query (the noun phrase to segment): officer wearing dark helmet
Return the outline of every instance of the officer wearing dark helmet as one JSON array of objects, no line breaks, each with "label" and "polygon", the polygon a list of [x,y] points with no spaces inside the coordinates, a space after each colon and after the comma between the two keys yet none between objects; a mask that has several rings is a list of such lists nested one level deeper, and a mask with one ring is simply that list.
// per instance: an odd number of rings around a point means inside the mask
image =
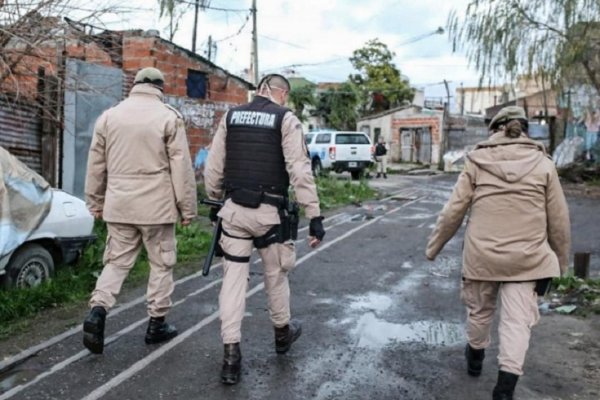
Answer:
[{"label": "officer wearing dark helmet", "polygon": [[224,357],[221,379],[224,384],[235,384],[239,381],[241,369],[241,325],[245,310],[245,298],[248,284],[250,255],[255,246],[263,261],[265,287],[268,298],[268,304],[275,335],[275,349],[278,354],[286,353],[301,334],[301,323],[290,318],[288,273],[295,267],[294,226],[295,205],[288,197],[289,185],[293,187],[296,199],[310,220],[309,244],[315,248],[325,235],[320,214],[319,201],[300,121],[285,105],[290,89],[289,81],[281,75],[272,74],[264,77],[259,84],[255,98],[249,103],[229,110],[221,121],[213,139],[206,165],[204,178],[208,196],[214,200],[226,200],[218,215],[222,220],[223,233],[220,242],[224,255],[223,265],[224,275],[219,299],[222,337],[224,345]]}]

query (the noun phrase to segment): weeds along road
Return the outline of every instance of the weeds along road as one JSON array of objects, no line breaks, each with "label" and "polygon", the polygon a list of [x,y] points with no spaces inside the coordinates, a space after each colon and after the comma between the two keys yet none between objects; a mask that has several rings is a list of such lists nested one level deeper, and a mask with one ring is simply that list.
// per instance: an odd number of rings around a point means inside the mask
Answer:
[{"label": "weeds along road", "polygon": [[[0,399],[367,399],[489,399],[496,376],[496,344],[488,352],[482,376],[478,379],[467,377],[462,353],[464,348],[464,311],[459,299],[462,234],[453,239],[434,263],[426,261],[423,254],[426,241],[439,211],[449,196],[455,177],[415,178],[391,177],[373,184],[396,196],[341,210],[325,219],[327,235],[320,249],[310,250],[305,240],[306,228],[299,233],[297,266],[291,276],[292,316],[303,320],[303,335],[288,354],[279,357],[274,351],[273,332],[267,309],[259,258],[253,257],[242,343],[243,371],[241,384],[231,387],[223,386],[219,379],[222,356],[217,303],[221,280],[221,268],[214,266],[208,279],[195,275],[178,281],[173,298],[175,306],[167,318],[179,328],[179,336],[163,345],[147,346],[143,340],[147,319],[143,298],[136,299],[113,310],[107,323],[104,355],[94,356],[82,347],[79,327],[0,362]],[[588,376],[582,372],[586,365],[600,366],[599,346],[573,350],[569,345],[572,331],[585,333],[577,337],[580,343],[600,343],[598,321],[546,316],[534,332],[531,351],[526,364],[526,375],[517,388],[518,399],[597,399],[599,390],[588,382],[597,382],[597,368]]]}]

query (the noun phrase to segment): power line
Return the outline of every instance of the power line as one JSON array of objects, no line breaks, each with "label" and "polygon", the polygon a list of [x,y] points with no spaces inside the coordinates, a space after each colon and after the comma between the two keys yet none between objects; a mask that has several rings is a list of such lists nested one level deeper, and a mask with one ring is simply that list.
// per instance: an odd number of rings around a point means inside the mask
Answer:
[{"label": "power line", "polygon": [[239,29],[238,28],[237,32],[224,38],[216,40],[213,42],[217,43],[228,40],[241,34],[243,30],[246,26],[250,19],[250,17],[252,13],[250,12],[249,12],[246,17],[243,23]]},{"label": "power line", "polygon": [[308,50],[308,48],[304,46],[299,45],[294,43],[289,42],[274,38],[264,35],[259,35],[259,37],[266,39],[271,41],[280,43],[285,44],[289,46],[297,48],[304,49]]},{"label": "power line", "polygon": [[339,62],[343,60],[348,60],[348,58],[344,57],[341,57],[337,58],[326,61],[310,63],[305,63],[291,64],[289,65],[272,68],[267,69],[266,71],[269,71],[285,69],[302,67],[311,66],[317,66],[327,64],[335,63]]},{"label": "power line", "polygon": [[[247,8],[243,9],[227,8],[218,7],[214,7],[207,5],[205,6],[201,6],[202,9],[214,10],[214,11],[235,12],[246,12],[250,10]],[[179,0],[178,2],[182,4],[194,5],[197,3],[194,1]]]}]

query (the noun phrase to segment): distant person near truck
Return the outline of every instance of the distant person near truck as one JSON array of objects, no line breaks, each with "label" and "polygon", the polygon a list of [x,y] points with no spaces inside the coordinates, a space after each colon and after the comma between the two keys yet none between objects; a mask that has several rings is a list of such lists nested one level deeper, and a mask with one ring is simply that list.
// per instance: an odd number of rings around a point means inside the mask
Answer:
[{"label": "distant person near truck", "polygon": [[377,166],[377,171],[376,178],[380,178],[383,174],[383,179],[387,179],[387,146],[385,142],[383,137],[380,136],[378,139],[378,142],[375,147],[375,158]]}]

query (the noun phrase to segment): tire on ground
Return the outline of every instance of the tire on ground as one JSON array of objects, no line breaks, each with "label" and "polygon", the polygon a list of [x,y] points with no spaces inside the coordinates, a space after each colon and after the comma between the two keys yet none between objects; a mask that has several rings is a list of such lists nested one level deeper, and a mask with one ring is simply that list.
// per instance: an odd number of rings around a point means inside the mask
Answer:
[{"label": "tire on ground", "polygon": [[39,244],[33,243],[28,243],[17,249],[6,266],[6,273],[2,281],[2,285],[6,288],[25,288],[34,287],[49,279],[54,274],[54,262],[52,256],[49,251]]}]

